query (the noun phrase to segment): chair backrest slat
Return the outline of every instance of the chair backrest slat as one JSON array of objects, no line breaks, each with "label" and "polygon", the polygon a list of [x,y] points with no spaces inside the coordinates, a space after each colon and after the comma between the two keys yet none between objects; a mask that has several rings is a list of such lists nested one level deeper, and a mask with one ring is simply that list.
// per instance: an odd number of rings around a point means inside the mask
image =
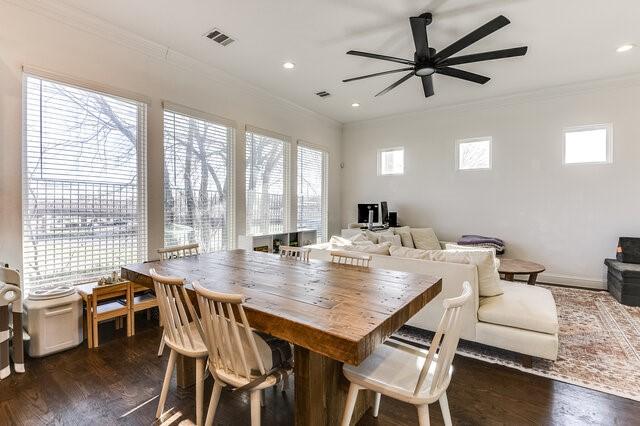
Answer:
[{"label": "chair backrest slat", "polygon": [[432,341],[423,366],[420,372],[414,391],[414,395],[418,394],[422,388],[430,370],[433,369],[433,375],[429,391],[432,395],[445,385],[460,337],[462,324],[460,315],[463,305],[470,300],[472,293],[470,284],[464,281],[462,294],[458,297],[447,299],[443,302],[445,310]]},{"label": "chair backrest slat", "polygon": [[[153,280],[161,316],[161,322],[165,328],[166,335],[174,344],[182,346],[189,350],[196,350],[196,341],[194,337],[189,318],[184,307],[185,303],[190,304],[184,285],[184,279],[177,277],[163,276],[156,273],[155,269],[151,269],[149,273]],[[190,313],[194,307],[188,306]],[[192,319],[197,322],[197,317]]]},{"label": "chair backrest slat", "polygon": [[288,246],[280,246],[280,258],[292,258],[304,262],[308,262],[309,260],[310,249],[308,248]]},{"label": "chair backrest slat", "polygon": [[170,246],[158,249],[157,251],[160,256],[161,260],[165,260],[177,258],[186,257],[199,254],[199,243],[194,243],[192,244],[183,245],[177,246]]},{"label": "chair backrest slat", "polygon": [[205,327],[203,327],[203,336],[209,352],[209,356],[214,366],[249,382],[257,372],[263,375],[266,371],[260,355],[253,331],[252,331],[243,307],[244,297],[238,294],[226,294],[214,292],[205,288],[197,281],[193,283],[201,310],[200,314]]},{"label": "chair backrest slat", "polygon": [[331,260],[333,263],[350,265],[355,266],[367,268],[369,267],[372,256],[368,254],[339,250],[335,250],[330,252]]}]

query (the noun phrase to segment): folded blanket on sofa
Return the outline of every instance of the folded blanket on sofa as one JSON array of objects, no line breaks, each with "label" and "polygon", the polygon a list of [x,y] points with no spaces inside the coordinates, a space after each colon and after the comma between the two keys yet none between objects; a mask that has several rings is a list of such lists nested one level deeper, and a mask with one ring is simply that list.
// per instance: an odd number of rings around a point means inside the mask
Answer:
[{"label": "folded blanket on sofa", "polygon": [[497,254],[503,254],[505,250],[505,245],[504,241],[498,238],[494,237],[488,237],[477,235],[464,235],[458,240],[457,244],[466,246],[487,247],[491,247],[496,249]]}]

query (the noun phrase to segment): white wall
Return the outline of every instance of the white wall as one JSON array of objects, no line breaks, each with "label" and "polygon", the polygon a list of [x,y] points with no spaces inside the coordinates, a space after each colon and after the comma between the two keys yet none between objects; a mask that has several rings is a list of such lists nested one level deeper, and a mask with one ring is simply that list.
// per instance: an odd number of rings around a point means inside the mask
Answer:
[{"label": "white wall", "polygon": [[[399,211],[399,220],[404,224],[433,227],[441,240],[456,240],[461,234],[470,233],[501,237],[507,241],[508,256],[534,260],[545,264],[548,272],[541,278],[548,282],[597,287],[603,286],[603,258],[614,256],[618,235],[640,236],[640,78],[634,77],[578,88],[556,90],[453,108],[419,112],[350,124],[343,129],[343,182],[348,182],[342,193],[342,225],[356,220],[356,203],[388,200],[390,209]],[[596,123],[613,123],[613,165],[562,165],[563,127]],[[489,171],[456,171],[454,158],[456,139],[493,136],[493,169]],[[405,175],[401,177],[376,177],[376,149],[403,145],[405,149]]]},{"label": "white wall", "polygon": [[[86,16],[64,16],[52,6],[31,9],[33,2],[16,3],[0,1],[0,259],[21,266],[21,207],[22,203],[21,172],[21,150],[22,66],[27,65],[141,95],[150,99],[148,147],[149,231],[149,249],[152,254],[162,243],[163,226],[162,181],[162,99],[234,120],[238,126],[236,142],[237,148],[236,192],[237,204],[236,229],[241,235],[245,227],[244,204],[244,125],[248,124],[290,136],[294,142],[299,139],[326,147],[330,152],[329,211],[340,212],[340,150],[341,128],[340,124],[273,96],[223,73],[206,67],[194,60]],[[329,232],[336,232],[340,226],[338,215],[329,214]]]}]

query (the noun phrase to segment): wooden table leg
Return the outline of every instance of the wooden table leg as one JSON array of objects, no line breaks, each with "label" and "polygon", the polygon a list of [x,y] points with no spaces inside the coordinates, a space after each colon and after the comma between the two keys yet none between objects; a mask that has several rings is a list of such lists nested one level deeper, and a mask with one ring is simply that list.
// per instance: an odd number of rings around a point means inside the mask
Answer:
[{"label": "wooden table leg", "polygon": [[195,358],[187,357],[178,354],[176,365],[176,372],[177,394],[178,398],[183,398],[190,394],[189,388],[195,385]]},{"label": "wooden table leg", "polygon": [[528,280],[528,284],[531,285],[535,285],[537,280],[538,273],[531,273],[529,276]]},{"label": "wooden table leg", "polygon": [[92,302],[91,298],[87,297],[85,301],[86,307],[86,320],[85,324],[87,339],[87,346],[89,349],[93,348],[93,335],[92,316],[91,312]]},{"label": "wooden table leg", "polygon": [[[294,379],[295,383],[295,424],[299,426],[339,425],[344,409],[349,383],[342,373],[342,363],[296,345],[295,350]],[[373,405],[373,396],[372,392],[364,390],[359,392],[358,398],[351,421],[352,425],[356,424],[367,410]]]}]

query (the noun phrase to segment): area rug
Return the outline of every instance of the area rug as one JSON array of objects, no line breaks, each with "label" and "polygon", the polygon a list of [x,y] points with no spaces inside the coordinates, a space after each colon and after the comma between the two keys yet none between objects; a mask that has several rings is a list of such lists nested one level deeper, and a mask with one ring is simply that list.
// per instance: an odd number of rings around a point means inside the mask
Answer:
[{"label": "area rug", "polygon": [[[616,301],[608,292],[585,290],[552,286],[543,286],[551,291],[556,301],[559,319],[559,354],[556,362],[534,358],[532,368],[522,367],[519,354],[465,341],[459,341],[458,354],[468,357],[513,368],[533,374],[640,401],[640,308],[624,306]],[[428,346],[434,334],[414,327],[405,326],[396,333],[396,338]]]}]

